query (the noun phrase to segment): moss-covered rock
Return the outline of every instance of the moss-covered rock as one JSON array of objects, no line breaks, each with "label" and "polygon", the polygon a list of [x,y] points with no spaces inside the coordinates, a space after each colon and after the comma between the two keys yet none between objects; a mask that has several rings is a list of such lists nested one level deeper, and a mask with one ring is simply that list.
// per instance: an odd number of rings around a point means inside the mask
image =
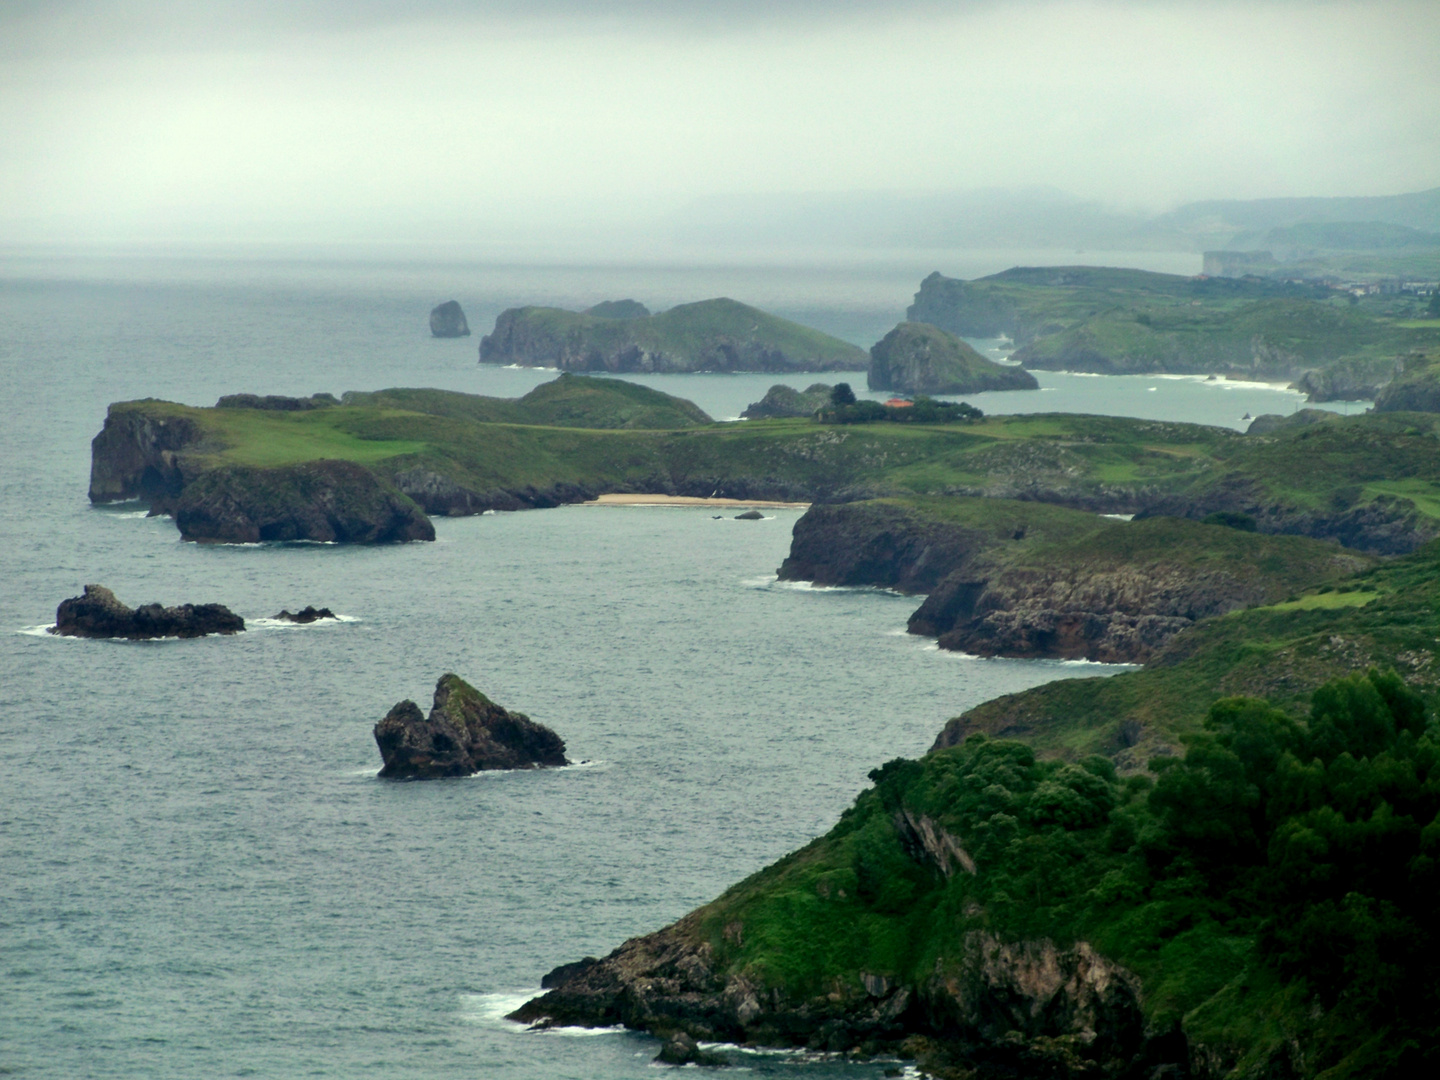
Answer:
[{"label": "moss-covered rock", "polygon": [[971,394],[985,391],[1039,389],[1034,376],[1018,367],[998,364],[984,357],[960,338],[929,324],[908,322],[900,324],[872,347],[867,383],[870,389],[917,394]]},{"label": "moss-covered rock", "polygon": [[813,383],[802,392],[784,384],[772,385],[760,401],[752,403],[740,414],[746,419],[793,418],[809,417],[831,403],[831,385],[823,383]]}]

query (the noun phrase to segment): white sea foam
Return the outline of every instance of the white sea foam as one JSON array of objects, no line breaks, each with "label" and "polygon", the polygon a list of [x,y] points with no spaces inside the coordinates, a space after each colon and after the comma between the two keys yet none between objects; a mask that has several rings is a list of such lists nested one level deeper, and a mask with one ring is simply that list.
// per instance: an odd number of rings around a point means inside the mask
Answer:
[{"label": "white sea foam", "polygon": [[361,622],[361,618],[345,615],[338,615],[333,618],[322,618],[309,623],[299,623],[271,618],[255,618],[246,620],[247,627],[264,629],[303,630]]},{"label": "white sea foam", "polygon": [[43,624],[41,625],[24,627],[17,630],[16,633],[28,636],[44,638],[59,638],[63,636],[50,633],[57,624]]},{"label": "white sea foam", "polygon": [[461,1012],[466,1020],[489,1025],[502,1025],[509,1028],[524,1028],[523,1024],[507,1020],[507,1016],[525,1003],[544,992],[538,989],[525,992],[460,994]]}]

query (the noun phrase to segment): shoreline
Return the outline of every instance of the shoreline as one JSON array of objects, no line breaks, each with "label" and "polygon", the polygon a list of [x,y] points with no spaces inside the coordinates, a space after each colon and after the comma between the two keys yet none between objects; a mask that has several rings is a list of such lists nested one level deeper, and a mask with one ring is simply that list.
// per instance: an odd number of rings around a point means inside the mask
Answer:
[{"label": "shoreline", "polygon": [[675,496],[660,494],[628,494],[615,493],[599,495],[596,499],[579,504],[583,506],[686,506],[726,508],[733,507],[749,507],[767,509],[807,509],[811,504],[807,502],[786,502],[782,501],[707,497]]}]

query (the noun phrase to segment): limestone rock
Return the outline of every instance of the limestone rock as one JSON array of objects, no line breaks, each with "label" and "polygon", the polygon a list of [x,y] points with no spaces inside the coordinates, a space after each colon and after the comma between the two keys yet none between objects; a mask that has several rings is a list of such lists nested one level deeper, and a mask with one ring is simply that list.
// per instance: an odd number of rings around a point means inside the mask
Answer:
[{"label": "limestone rock", "polygon": [[348,543],[379,543],[435,539],[434,526],[412,499],[356,462],[320,460],[296,465],[273,468],[230,466],[207,471],[184,489],[175,507],[175,518],[183,539],[202,542],[245,543],[301,540]]},{"label": "limestone rock", "polygon": [[65,600],[58,606],[55,627],[50,631],[56,635],[98,638],[121,637],[134,640],[168,637],[192,638],[212,634],[232,634],[245,631],[244,620],[220,604],[183,605],[176,607],[164,607],[154,602],[133,609],[120,602],[110,590],[97,584],[85,585],[83,595]]},{"label": "limestone rock", "polygon": [[431,311],[429,319],[431,332],[434,337],[447,338],[456,338],[470,336],[470,330],[463,311],[457,301],[451,300],[437,306]]},{"label": "limestone rock", "polygon": [[373,729],[384,764],[379,776],[396,779],[427,779],[468,775],[482,770],[517,769],[567,765],[564,742],[555,732],[519,713],[509,712],[451,672],[437,681],[431,713],[427,719],[413,701],[400,701]]},{"label": "limestone rock", "polygon": [[999,364],[987,359],[958,337],[929,324],[908,322],[900,324],[872,348],[867,385],[872,390],[886,390],[916,394],[969,394],[983,391],[1037,389],[1038,385],[1033,375],[1021,368]]}]

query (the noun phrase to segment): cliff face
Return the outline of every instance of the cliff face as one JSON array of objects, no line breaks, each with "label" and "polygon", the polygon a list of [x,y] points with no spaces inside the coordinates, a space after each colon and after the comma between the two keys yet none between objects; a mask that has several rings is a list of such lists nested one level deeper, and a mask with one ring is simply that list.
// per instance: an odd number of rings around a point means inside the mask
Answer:
[{"label": "cliff face", "polygon": [[678,306],[660,314],[618,318],[539,307],[514,308],[501,313],[492,332],[480,340],[480,363],[557,367],[563,371],[632,372],[752,371],[773,372],[859,370],[867,361],[861,348],[725,297]]},{"label": "cliff face", "polygon": [[175,505],[175,518],[183,539],[204,542],[247,543],[302,540],[349,543],[379,543],[435,539],[433,524],[410,498],[360,465],[350,462],[321,460],[297,465],[266,469],[231,466],[210,470],[184,488]]},{"label": "cliff face", "polygon": [[1400,365],[1401,370],[1392,381],[1374,396],[1376,412],[1410,411],[1415,412],[1440,412],[1440,349],[1427,354],[1423,353],[1406,356]]},{"label": "cliff face", "polygon": [[200,440],[199,428],[189,418],[129,407],[110,406],[102,431],[92,440],[92,464],[89,494],[91,503],[105,503],[132,499],[159,500],[174,499],[184,487],[188,472],[192,475],[198,470],[182,461],[182,452],[195,448]]},{"label": "cliff face", "polygon": [[740,415],[746,419],[787,418],[800,418],[813,416],[818,410],[829,404],[832,387],[824,383],[816,383],[809,386],[802,392],[782,383],[771,386],[763,398],[758,402],[751,403]]},{"label": "cliff face", "polygon": [[867,383],[870,389],[922,394],[971,394],[985,391],[1039,389],[1034,376],[1020,368],[1001,365],[987,359],[959,338],[935,326],[914,322],[900,323],[872,348]]},{"label": "cliff face", "polygon": [[[566,966],[550,976],[552,990],[518,1009],[510,1018],[540,1026],[623,1026],[659,1034],[682,1031],[696,1039],[827,1051],[906,1052],[932,1068],[965,1066],[981,1077],[1016,1075],[1122,1077],[1138,1065],[1163,1065],[1166,1047],[1146,1038],[1139,979],[1082,941],[1063,949],[1048,939],[1006,940],[985,931],[969,931],[960,939],[958,955],[937,963],[937,973],[917,983],[865,972],[853,983],[838,983],[817,994],[799,993],[726,968],[699,932],[704,909],[664,930],[630,940],[602,960]],[[743,937],[744,925],[734,925],[727,932]]]},{"label": "cliff face", "polygon": [[940,647],[985,656],[1090,660],[1111,663],[1144,663],[1197,620],[1281,599],[1301,586],[1332,580],[1371,565],[1367,557],[1294,538],[1272,538],[1210,525],[1163,519],[1113,524],[1090,514],[995,501],[977,502],[970,526],[889,501],[811,507],[794,527],[791,552],[778,572],[782,580],[808,580],[827,585],[873,585],[929,595],[909,620],[909,632],[938,637]]},{"label": "cliff face", "polygon": [[508,712],[454,674],[446,674],[437,681],[431,713],[427,719],[413,701],[401,701],[376,725],[373,733],[385,764],[379,776],[394,779],[427,779],[468,775],[482,770],[519,769],[566,765],[565,744],[554,732],[519,713]]},{"label": "cliff face", "polygon": [[450,300],[435,307],[430,313],[429,322],[432,336],[443,338],[454,338],[470,336],[470,330],[463,311],[457,301]]}]

